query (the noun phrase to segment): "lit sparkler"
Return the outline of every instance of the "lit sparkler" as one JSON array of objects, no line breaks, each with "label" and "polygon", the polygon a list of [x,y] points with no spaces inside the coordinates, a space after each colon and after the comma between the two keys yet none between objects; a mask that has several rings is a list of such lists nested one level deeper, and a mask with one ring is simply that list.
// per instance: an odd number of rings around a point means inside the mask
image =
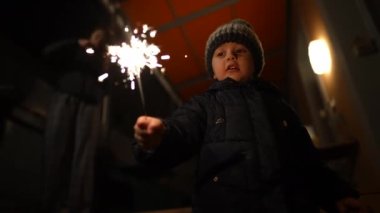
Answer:
[{"label": "lit sparkler", "polygon": [[[139,31],[137,28],[132,31],[127,27],[124,30],[126,33],[133,32],[133,36],[132,34],[129,42],[124,42],[120,45],[114,45],[108,46],[108,55],[110,55],[111,62],[116,63],[121,67],[121,72],[126,74],[128,79],[131,83],[131,88],[134,89],[135,85],[135,80],[137,80],[137,83],[140,90],[140,94],[143,107],[145,112],[145,102],[142,85],[140,77],[142,70],[146,67],[153,69],[162,67],[162,65],[158,63],[157,55],[160,53],[159,47],[154,44],[148,43],[146,39],[148,36],[152,38],[156,36],[157,31],[152,29],[146,25],[143,25],[141,32],[138,36]],[[170,56],[166,55],[166,60],[170,58]]]}]

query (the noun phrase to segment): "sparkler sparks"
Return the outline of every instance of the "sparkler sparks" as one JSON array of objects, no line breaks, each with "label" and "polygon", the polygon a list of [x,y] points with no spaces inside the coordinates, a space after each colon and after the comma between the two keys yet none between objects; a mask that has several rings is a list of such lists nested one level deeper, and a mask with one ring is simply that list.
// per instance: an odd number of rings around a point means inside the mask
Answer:
[{"label": "sparkler sparks", "polygon": [[90,54],[94,54],[95,52],[93,48],[87,48],[86,51],[86,53]]},{"label": "sparkler sparks", "polygon": [[128,74],[128,77],[131,81],[135,79],[135,77],[139,77],[141,72],[145,66],[149,67],[151,69],[158,67],[163,67],[158,62],[156,55],[161,51],[156,45],[152,44],[148,44],[146,40],[140,40],[133,35],[131,39],[130,44],[124,42],[119,46],[109,46],[108,49],[112,61],[116,61],[120,66],[121,68],[126,70]]},{"label": "sparkler sparks", "polygon": [[[131,83],[130,89],[134,90],[135,86],[135,80],[137,80],[138,86],[140,90],[140,94],[143,107],[145,112],[145,101],[143,93],[142,82],[141,84],[140,74],[146,66],[151,69],[161,68],[162,70],[162,65],[158,63],[158,59],[157,56],[161,51],[157,45],[149,43],[148,44],[147,37],[154,38],[156,35],[157,31],[152,29],[148,25],[144,24],[141,31],[137,29],[131,30],[127,27],[124,28],[124,30],[127,34],[133,32],[128,43],[126,42],[121,43],[121,45],[114,45],[108,46],[108,54],[112,63],[116,63],[120,66],[122,74],[126,73],[126,77]],[[166,60],[170,59],[170,55],[166,55],[160,59]],[[137,33],[142,32],[139,34]]]},{"label": "sparkler sparks", "polygon": [[[157,55],[160,53],[159,47],[154,44],[148,43],[146,39],[148,32],[150,37],[154,37],[156,34],[156,30],[151,30],[147,25],[143,25],[142,33],[139,35],[136,34],[140,31],[137,28],[133,30],[134,34],[131,36],[130,43],[124,42],[120,45],[114,45],[108,46],[108,56],[110,54],[111,62],[118,63],[121,68],[121,73],[127,72],[127,77],[131,82],[140,77],[140,74],[144,67],[148,67],[151,69],[162,67],[162,65],[158,63]],[[125,32],[130,32],[129,28],[125,27]]]},{"label": "sparkler sparks", "polygon": [[105,78],[106,79],[108,77],[108,73],[105,73],[103,74],[98,77],[98,81],[101,82],[103,82]]}]

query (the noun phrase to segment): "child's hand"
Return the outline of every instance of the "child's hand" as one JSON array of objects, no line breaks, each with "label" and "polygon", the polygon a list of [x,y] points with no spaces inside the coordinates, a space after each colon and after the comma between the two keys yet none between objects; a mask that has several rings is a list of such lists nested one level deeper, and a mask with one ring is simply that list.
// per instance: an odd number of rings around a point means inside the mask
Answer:
[{"label": "child's hand", "polygon": [[346,198],[344,198],[338,201],[337,200],[336,206],[338,210],[339,213],[361,213],[369,213],[370,211],[362,205],[360,201],[354,198],[348,197]]},{"label": "child's hand", "polygon": [[163,133],[164,133],[165,127],[163,123],[160,119],[154,117],[144,116],[140,116],[136,121],[135,125],[134,126],[134,136],[137,141],[138,144],[145,150],[151,150],[157,148],[158,146],[161,142]]}]

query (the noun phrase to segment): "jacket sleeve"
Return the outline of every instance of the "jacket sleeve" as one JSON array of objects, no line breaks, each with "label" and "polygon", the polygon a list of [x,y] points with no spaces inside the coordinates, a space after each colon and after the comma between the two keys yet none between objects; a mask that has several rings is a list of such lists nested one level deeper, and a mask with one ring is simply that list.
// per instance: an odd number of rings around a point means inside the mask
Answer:
[{"label": "jacket sleeve", "polygon": [[67,39],[69,40],[65,40],[59,41],[49,45],[43,49],[42,55],[43,55],[45,61],[51,65],[61,65],[65,62],[74,60],[75,56],[76,56],[76,52],[80,47],[77,40],[73,39]]},{"label": "jacket sleeve", "polygon": [[[327,210],[334,212],[335,204],[340,198],[351,197],[357,198],[359,194],[352,186],[337,175],[334,171],[329,168],[321,157],[318,149],[314,146],[310,137],[306,129],[293,108],[285,101],[279,91],[273,85],[263,81],[259,81],[257,85],[260,90],[265,92],[268,95],[263,96],[266,104],[267,109],[277,136],[282,155],[282,162],[286,170],[285,181],[289,183],[292,187],[291,191],[298,190],[302,190],[310,195],[319,206]],[[284,126],[284,120],[286,125]]]},{"label": "jacket sleeve", "polygon": [[166,128],[163,139],[159,147],[155,150],[147,152],[142,150],[136,142],[134,143],[133,148],[136,159],[146,165],[162,169],[173,167],[184,161],[189,159],[198,152],[200,144],[203,140],[204,133],[206,126],[206,113],[201,103],[200,97],[196,97],[176,110],[169,118],[163,120]]},{"label": "jacket sleeve", "polygon": [[321,157],[319,152],[313,144],[311,139],[306,129],[292,108],[287,105],[287,109],[290,114],[292,120],[293,126],[290,130],[291,140],[291,144],[290,149],[292,150],[294,158],[293,161],[295,166],[292,168],[294,173],[300,176],[300,181],[304,181],[305,184],[309,189],[316,202],[323,208],[329,211],[334,211],[336,201],[342,198],[349,197],[358,197],[358,192],[351,187],[351,185],[338,176],[335,172],[328,167]]}]

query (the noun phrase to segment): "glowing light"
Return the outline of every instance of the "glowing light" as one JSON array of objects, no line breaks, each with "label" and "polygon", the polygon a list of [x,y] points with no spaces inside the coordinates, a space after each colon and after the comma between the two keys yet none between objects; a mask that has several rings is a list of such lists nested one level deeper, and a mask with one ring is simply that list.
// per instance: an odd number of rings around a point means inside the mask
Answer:
[{"label": "glowing light", "polygon": [[315,74],[321,75],[327,73],[331,72],[331,66],[332,62],[329,48],[327,42],[324,40],[320,39],[318,40],[314,40],[309,43],[308,50],[309,59],[313,70]]},{"label": "glowing light", "polygon": [[117,61],[117,56],[111,56],[110,59],[112,63],[116,63]]},{"label": "glowing light", "polygon": [[117,56],[118,60],[117,61],[118,64],[127,71],[129,79],[133,80],[135,76],[139,77],[142,69],[146,66],[152,69],[157,67],[161,67],[162,65],[158,63],[156,55],[161,51],[156,45],[152,44],[148,44],[146,40],[141,41],[137,37],[133,36],[131,38],[130,44],[125,43],[125,42],[120,45],[122,46],[109,46],[108,51],[111,56]]},{"label": "glowing light", "polygon": [[86,48],[86,53],[90,54],[94,54],[95,52],[93,48]]},{"label": "glowing light", "polygon": [[107,77],[108,79],[108,73],[105,73],[103,74],[98,77],[98,81],[101,82],[103,82]]},{"label": "glowing light", "polygon": [[[127,42],[124,42],[119,45],[112,45],[108,46],[108,56],[110,54],[111,62],[116,63],[120,66],[122,73],[127,73],[127,78],[123,82],[125,88],[128,88],[125,81],[129,80],[131,84],[130,87],[133,91],[135,88],[135,80],[137,80],[143,109],[146,115],[145,106],[145,99],[144,97],[142,83],[140,78],[140,74],[145,67],[150,68],[151,74],[153,69],[162,68],[162,65],[158,63],[157,55],[160,53],[159,47],[154,44],[148,43],[146,39],[148,32],[150,37],[154,37],[157,31],[153,30],[149,27],[147,25],[143,25],[141,34],[138,36],[139,30],[135,28],[132,35],[127,37],[131,39]],[[127,31],[128,28],[126,26],[125,31]]]},{"label": "glowing light", "polygon": [[144,24],[143,27],[143,34],[145,34],[148,30],[149,29],[148,25]]},{"label": "glowing light", "polygon": [[125,27],[124,30],[125,32],[129,32],[129,28],[127,27]]},{"label": "glowing light", "polygon": [[158,31],[154,30],[149,33],[149,34],[151,38],[154,38],[156,36],[157,32]]},{"label": "glowing light", "polygon": [[162,55],[161,58],[161,60],[169,60],[170,59],[170,55]]},{"label": "glowing light", "polygon": [[133,80],[131,83],[131,89],[134,90],[135,90],[135,82]]},{"label": "glowing light", "polygon": [[189,57],[187,56],[189,55],[184,55],[185,58]]}]

